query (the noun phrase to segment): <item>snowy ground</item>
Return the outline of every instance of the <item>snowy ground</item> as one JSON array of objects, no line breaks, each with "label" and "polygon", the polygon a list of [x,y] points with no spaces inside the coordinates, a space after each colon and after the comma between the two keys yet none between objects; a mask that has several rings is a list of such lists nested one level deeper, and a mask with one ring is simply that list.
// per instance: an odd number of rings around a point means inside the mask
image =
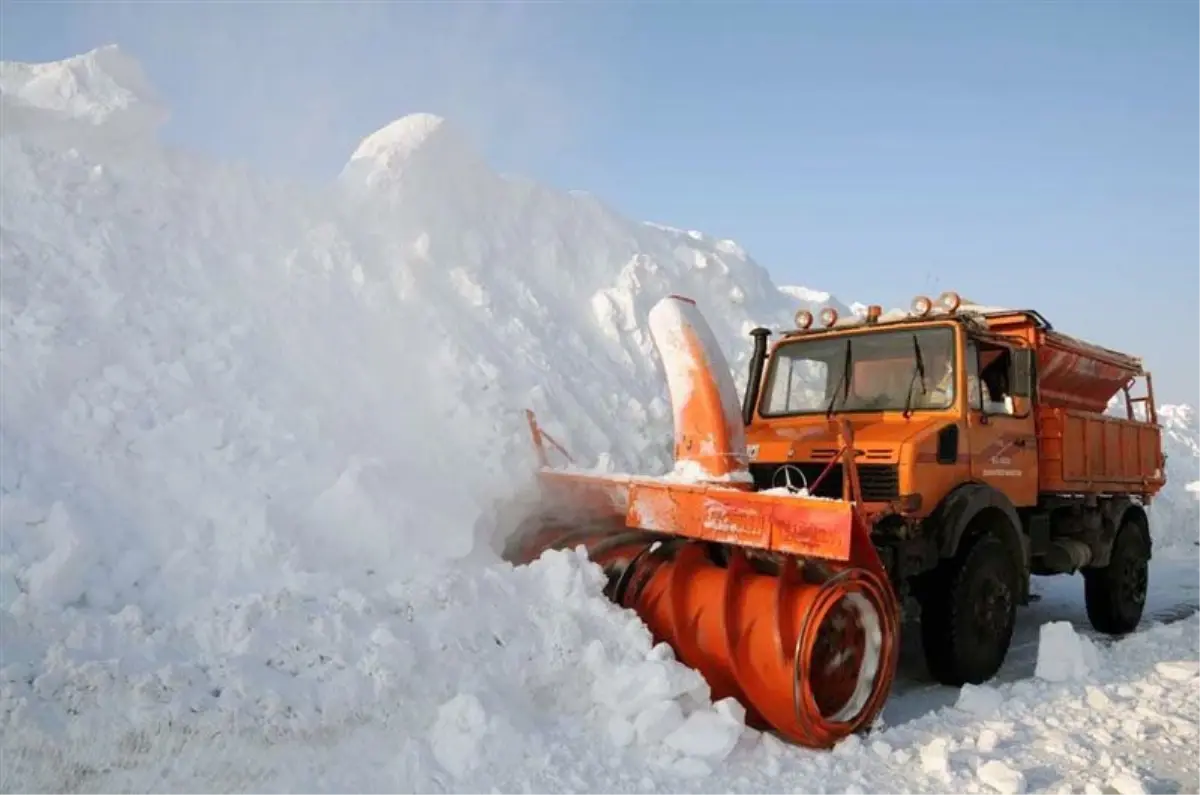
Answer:
[{"label": "snowy ground", "polygon": [[[19,737],[5,736],[4,789],[49,791],[312,790],[363,791],[731,791],[1196,792],[1200,782],[1195,752],[1200,691],[1194,580],[1188,606],[1172,605],[1166,578],[1158,576],[1154,612],[1170,619],[1115,643],[1072,628],[1081,617],[1077,601],[1049,596],[1024,614],[1016,652],[995,685],[958,690],[922,684],[907,663],[881,729],[827,753],[790,748],[716,712],[696,708],[687,721],[660,706],[700,685],[687,672],[652,652],[638,624],[599,599],[597,573],[570,553],[560,553],[509,576],[472,574],[446,584],[444,594],[380,616],[360,603],[335,609],[281,597],[270,600],[273,623],[302,627],[318,617],[345,633],[370,634],[370,651],[355,657],[378,677],[378,696],[365,714],[298,715],[267,733],[254,710],[188,713],[167,720],[173,705],[142,706],[147,715],[127,715],[128,699],[42,736],[26,726]],[[320,664],[320,650],[304,650],[280,668],[301,669],[292,675],[321,677],[330,701],[345,703],[338,666],[353,667],[352,653],[334,631],[323,638],[333,659]],[[514,613],[506,631],[493,627],[497,610],[480,611],[480,599],[504,601]],[[629,743],[621,716],[634,717],[641,736]],[[262,671],[255,678],[267,690],[282,685]],[[96,671],[95,695],[114,684]],[[682,696],[688,710],[704,701]],[[147,689],[165,687],[148,677]]]},{"label": "snowy ground", "polygon": [[529,405],[572,450],[620,469],[659,472],[669,463],[670,412],[644,316],[664,293],[695,296],[741,378],[749,327],[781,324],[818,290],[781,288],[734,242],[627,220],[586,194],[563,194],[493,173],[441,119],[409,116],[366,138],[335,185],[314,193],[159,146],[154,132],[164,116],[138,66],[113,48],[57,64],[0,64],[0,384],[0,790],[841,791],[1195,791],[1198,690],[1197,544],[1195,415],[1190,406],[1166,407],[1171,487],[1154,510],[1156,546],[1148,620],[1140,633],[1116,644],[1087,633],[1079,578],[1038,581],[1039,601],[1024,611],[1012,656],[992,689],[929,686],[911,642],[881,730],[824,754],[788,747],[743,727],[735,704],[712,704],[702,680],[653,646],[643,624],[601,597],[599,571],[569,552],[514,570],[489,551],[493,502],[520,487],[532,464],[522,411]]}]

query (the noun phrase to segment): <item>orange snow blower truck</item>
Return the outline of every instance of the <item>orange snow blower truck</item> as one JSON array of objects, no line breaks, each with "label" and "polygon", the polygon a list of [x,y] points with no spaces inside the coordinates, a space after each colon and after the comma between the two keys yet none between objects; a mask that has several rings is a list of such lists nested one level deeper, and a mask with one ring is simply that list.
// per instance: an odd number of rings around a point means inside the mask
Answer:
[{"label": "orange snow blower truck", "polygon": [[[747,386],[740,405],[728,363],[693,301],[675,296],[661,300],[648,315],[673,405],[676,468],[665,476],[620,475],[549,466],[550,449],[567,454],[528,414],[539,463],[540,507],[508,541],[505,558],[527,563],[546,549],[583,546],[609,576],[607,597],[637,612],[654,636],[705,677],[715,699],[733,696],[747,709],[747,722],[802,745],[825,748],[872,723],[887,698],[896,668],[901,617],[916,614],[929,672],[943,684],[981,683],[996,674],[1008,651],[1018,605],[1028,602],[1030,576],[1082,572],[1087,613],[1095,629],[1116,635],[1134,630],[1142,616],[1152,541],[1145,507],[1166,481],[1150,377],[1139,360],[1057,333],[1038,312],[966,305],[952,292],[935,301],[918,296],[909,312],[882,313],[877,306],[846,320],[827,306],[816,323],[807,310],[769,347],[767,329],[755,329]],[[1105,414],[1110,399],[1124,391],[1126,417]],[[1130,393],[1141,377],[1145,395]]]}]

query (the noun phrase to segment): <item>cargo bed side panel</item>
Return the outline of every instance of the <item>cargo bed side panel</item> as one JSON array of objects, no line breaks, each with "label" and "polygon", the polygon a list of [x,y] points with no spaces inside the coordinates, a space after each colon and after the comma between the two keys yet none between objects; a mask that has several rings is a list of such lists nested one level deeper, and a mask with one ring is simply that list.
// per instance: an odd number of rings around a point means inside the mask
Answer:
[{"label": "cargo bed side panel", "polygon": [[1039,410],[1040,490],[1044,493],[1122,493],[1154,495],[1165,483],[1162,466],[1160,429],[1155,425],[1070,409],[1044,407]]}]

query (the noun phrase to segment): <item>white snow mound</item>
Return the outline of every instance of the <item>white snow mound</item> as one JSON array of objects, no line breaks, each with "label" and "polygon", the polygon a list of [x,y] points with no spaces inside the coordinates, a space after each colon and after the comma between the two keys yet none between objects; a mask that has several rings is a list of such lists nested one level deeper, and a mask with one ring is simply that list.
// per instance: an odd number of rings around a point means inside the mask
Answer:
[{"label": "white snow mound", "polygon": [[435,197],[444,197],[457,194],[465,198],[471,186],[492,183],[491,172],[466,139],[443,118],[430,113],[415,113],[400,118],[363,139],[343,169],[342,180],[352,191],[365,187],[373,191],[386,190],[407,192],[413,201],[436,201]]},{"label": "white snow mound", "polygon": [[387,167],[402,165],[417,152],[422,150],[439,149],[448,161],[458,160],[465,156],[473,156],[469,149],[449,127],[444,119],[436,115],[427,113],[414,113],[398,119],[365,138],[351,156],[350,162],[362,159],[372,159]]},{"label": "white snow mound", "polygon": [[0,115],[4,121],[0,134],[5,136],[36,134],[43,141],[54,140],[60,144],[123,140],[140,140],[153,137],[168,115],[138,63],[113,44],[62,61],[47,63],[0,62]]},{"label": "white snow mound", "polygon": [[[601,596],[597,570],[538,568],[514,572],[488,549],[496,524],[492,501],[527,484],[534,462],[523,411],[534,407],[552,432],[585,460],[604,453],[621,467],[665,471],[670,463],[672,417],[645,313],[673,290],[698,297],[725,350],[745,349],[746,328],[787,323],[790,309],[762,269],[733,246],[629,222],[589,197],[568,196],[493,173],[435,116],[408,117],[365,140],[335,190],[312,193],[157,147],[141,151],[80,146],[28,124],[1,139],[0,405],[0,620],[5,641],[0,712],[5,737],[55,745],[61,736],[120,735],[164,722],[225,732],[244,726],[267,738],[307,737],[327,727],[402,714],[416,748],[441,766],[454,725],[496,737],[527,736],[535,748],[561,736],[585,746],[618,716],[677,758],[689,751],[661,744],[711,707],[702,679],[653,647],[643,625]],[[132,104],[140,89],[112,71],[73,110]],[[638,712],[605,689],[620,681],[648,690]],[[4,74],[73,75],[72,62],[5,69]],[[19,84],[29,106],[55,112],[54,95]],[[611,616],[590,627],[571,618],[570,599],[586,613]],[[121,128],[119,114],[95,112],[87,123]],[[109,64],[116,50],[86,55],[82,64]],[[709,758],[729,741],[701,748]],[[529,577],[551,577],[529,591]]]}]

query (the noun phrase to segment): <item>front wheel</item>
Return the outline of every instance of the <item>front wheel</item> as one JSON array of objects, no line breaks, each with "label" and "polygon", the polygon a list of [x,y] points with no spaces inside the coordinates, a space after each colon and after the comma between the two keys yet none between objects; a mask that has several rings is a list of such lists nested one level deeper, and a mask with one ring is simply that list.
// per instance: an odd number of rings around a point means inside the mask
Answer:
[{"label": "front wheel", "polygon": [[1004,662],[1013,634],[1020,588],[1020,572],[1017,562],[998,531],[990,529],[972,537],[965,538],[956,557],[943,561],[932,574],[922,597],[921,634],[927,666],[935,679],[945,685],[981,684],[994,676]]},{"label": "front wheel", "polygon": [[1102,568],[1084,569],[1085,603],[1089,620],[1096,630],[1111,635],[1122,635],[1133,631],[1140,623],[1147,595],[1149,557],[1141,527],[1135,519],[1129,518],[1123,522],[1113,543],[1108,565]]}]

